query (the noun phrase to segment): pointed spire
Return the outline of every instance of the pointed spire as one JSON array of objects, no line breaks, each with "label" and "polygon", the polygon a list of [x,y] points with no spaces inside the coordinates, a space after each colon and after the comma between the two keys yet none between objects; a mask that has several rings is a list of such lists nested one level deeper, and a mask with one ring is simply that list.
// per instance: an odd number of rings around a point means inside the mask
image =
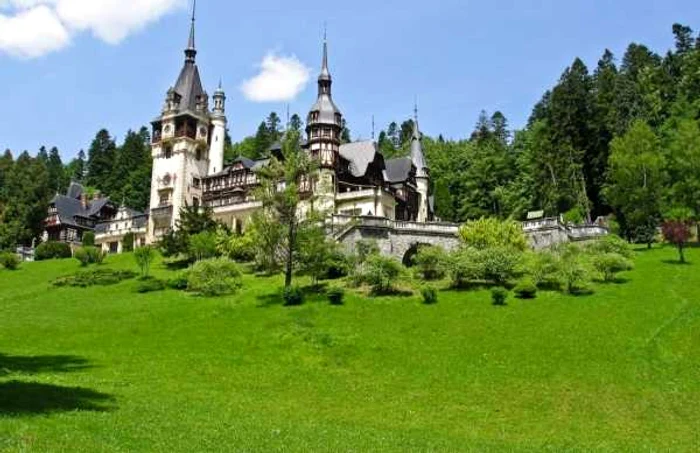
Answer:
[{"label": "pointed spire", "polygon": [[328,55],[327,32],[327,27],[324,22],[324,27],[323,50],[323,55],[321,73],[318,80],[330,80],[331,76],[328,67]]},{"label": "pointed spire", "polygon": [[417,96],[414,101],[414,108],[413,129],[413,137],[411,137],[415,140],[421,140],[421,136],[419,128],[418,119],[418,107]]},{"label": "pointed spire", "polygon": [[191,24],[190,32],[187,49],[185,50],[186,60],[188,62],[194,62],[197,53],[195,45],[195,30],[196,8],[196,0],[193,0]]},{"label": "pointed spire", "polygon": [[418,110],[417,99],[414,104],[414,110],[413,131],[410,148],[411,152],[411,159],[417,170],[416,177],[423,178],[427,177],[427,166],[423,152],[422,143],[422,138],[418,123]]}]

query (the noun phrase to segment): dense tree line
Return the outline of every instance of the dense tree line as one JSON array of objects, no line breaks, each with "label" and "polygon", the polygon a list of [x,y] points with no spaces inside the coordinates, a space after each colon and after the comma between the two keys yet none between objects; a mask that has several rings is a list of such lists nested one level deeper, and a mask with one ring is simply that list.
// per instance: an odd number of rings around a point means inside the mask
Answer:
[{"label": "dense tree line", "polygon": [[87,153],[82,150],[67,164],[63,163],[58,149],[54,147],[47,151],[45,147],[41,147],[35,157],[24,151],[15,158],[9,149],[0,156],[0,250],[9,249],[17,245],[29,245],[40,236],[43,230],[43,222],[47,215],[48,204],[55,195],[65,193],[71,181],[80,182],[91,192],[97,191],[115,201],[136,209],[146,209],[149,200],[151,174],[150,137],[145,127],[138,132],[129,131],[120,147],[106,129],[97,133]]}]

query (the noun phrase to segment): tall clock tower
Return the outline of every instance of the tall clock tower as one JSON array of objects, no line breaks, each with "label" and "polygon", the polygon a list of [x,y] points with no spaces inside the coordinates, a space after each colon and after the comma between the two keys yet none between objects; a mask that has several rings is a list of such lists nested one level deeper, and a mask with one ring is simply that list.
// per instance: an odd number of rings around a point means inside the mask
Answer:
[{"label": "tall clock tower", "polygon": [[184,64],[175,85],[168,90],[161,115],[152,122],[153,130],[152,156],[153,162],[148,233],[149,242],[156,241],[169,231],[176,228],[181,208],[187,206],[198,206],[202,199],[200,179],[212,172],[222,171],[223,163],[223,153],[226,124],[225,109],[225,95],[220,86],[214,97],[214,113],[209,112],[209,96],[203,88],[196,61],[197,51],[195,45],[195,14],[193,6],[192,20]]}]

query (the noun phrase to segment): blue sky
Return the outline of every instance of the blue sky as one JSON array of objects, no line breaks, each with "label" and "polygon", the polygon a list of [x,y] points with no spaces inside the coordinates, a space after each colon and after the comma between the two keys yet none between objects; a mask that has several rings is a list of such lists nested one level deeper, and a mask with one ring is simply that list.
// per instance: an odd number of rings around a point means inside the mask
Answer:
[{"label": "blue sky", "polygon": [[[292,111],[305,115],[315,97],[324,21],[328,24],[331,71],[334,77],[334,97],[348,121],[354,137],[370,138],[372,114],[379,129],[392,120],[403,120],[412,114],[414,96],[418,97],[422,129],[429,134],[456,138],[469,135],[481,109],[503,111],[515,129],[524,125],[532,107],[577,55],[592,69],[606,46],[620,59],[628,42],[642,42],[661,54],[673,45],[671,25],[678,21],[700,31],[700,7],[696,1],[675,0],[559,1],[503,0],[499,2],[444,0],[327,1],[303,0],[299,2],[200,0],[197,9],[197,59],[206,89],[212,94],[221,77],[228,96],[227,111],[234,140],[254,133],[258,123],[273,109],[283,115],[287,101],[261,102],[247,99],[240,87],[260,72],[262,59],[272,54],[274,62],[295,62],[310,69],[309,80],[289,103]],[[167,88],[174,83],[182,63],[189,25],[188,0],[26,0],[0,0],[0,149],[36,151],[40,145],[58,146],[64,158],[70,158],[81,148],[87,148],[96,131],[104,126],[121,139],[127,130],[143,126],[159,113]],[[41,13],[23,23],[10,21],[38,7]],[[46,33],[45,40],[38,43],[34,25]],[[104,8],[90,8],[97,3],[105,2]]]}]

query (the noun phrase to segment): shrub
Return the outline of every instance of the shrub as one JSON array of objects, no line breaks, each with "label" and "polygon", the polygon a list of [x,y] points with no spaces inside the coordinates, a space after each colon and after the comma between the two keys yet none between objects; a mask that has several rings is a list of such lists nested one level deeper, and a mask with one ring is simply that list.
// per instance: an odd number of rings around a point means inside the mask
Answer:
[{"label": "shrub", "polygon": [[41,261],[55,259],[63,259],[72,257],[72,251],[69,244],[52,241],[51,241],[40,244],[35,251],[35,261]]},{"label": "shrub", "polygon": [[389,294],[395,291],[394,283],[403,274],[403,268],[402,264],[392,258],[378,255],[371,255],[366,262],[366,268],[364,272],[364,281],[369,284],[372,288],[373,293],[378,294]]},{"label": "shrub", "polygon": [[430,305],[438,303],[438,294],[437,290],[433,287],[429,286],[426,286],[421,289],[421,293],[423,298],[423,304]]},{"label": "shrub", "polygon": [[605,281],[608,282],[614,281],[617,273],[632,270],[633,266],[632,262],[620,254],[614,253],[605,253],[595,256],[593,259],[593,264],[596,270],[601,273]]},{"label": "shrub", "polygon": [[91,264],[102,264],[106,256],[104,252],[100,249],[96,247],[84,246],[85,247],[80,247],[75,251],[74,256],[81,264],[83,266],[87,266]]},{"label": "shrub", "polygon": [[135,239],[135,235],[130,232],[125,235],[123,239],[122,246],[123,252],[133,252],[134,248]]},{"label": "shrub", "polygon": [[467,246],[479,249],[484,249],[498,247],[504,247],[511,248],[522,251],[527,250],[528,242],[520,224],[513,221],[504,221],[494,218],[481,218],[480,220],[470,221],[466,223],[460,228],[459,233],[461,238]]},{"label": "shrub", "polygon": [[20,267],[21,262],[20,258],[15,254],[11,252],[0,253],[0,266],[1,266],[8,270],[16,270]]},{"label": "shrub", "polygon": [[457,288],[465,288],[471,283],[475,281],[483,280],[485,273],[483,263],[480,258],[478,250],[471,248],[466,248],[455,251],[450,257],[450,273],[453,286]]},{"label": "shrub", "polygon": [[155,279],[143,279],[139,281],[135,289],[135,292],[143,294],[146,293],[162,291],[166,288],[166,283],[161,280]]},{"label": "shrub", "polygon": [[510,280],[515,277],[522,255],[519,251],[508,247],[496,247],[480,251],[477,256],[483,264],[484,278],[488,281],[492,282],[498,285],[502,285],[506,283]]},{"label": "shrub", "polygon": [[323,278],[330,280],[334,280],[342,278],[349,275],[352,265],[350,257],[337,248],[327,257],[326,269]]},{"label": "shrub", "polygon": [[535,283],[540,288],[559,290],[561,286],[560,278],[561,274],[561,264],[559,256],[549,251],[542,251],[532,255],[528,271]]},{"label": "shrub", "polygon": [[203,260],[195,263],[188,272],[188,291],[194,292],[206,296],[220,296],[235,293],[241,286],[241,273],[237,265],[233,262],[229,260],[221,258]]},{"label": "shrub", "polygon": [[414,259],[414,263],[417,269],[417,272],[422,279],[429,281],[438,280],[444,278],[446,271],[448,258],[446,252],[441,247],[429,246],[423,246],[425,247],[420,247]]},{"label": "shrub", "polygon": [[517,298],[522,299],[532,299],[536,298],[537,293],[538,289],[537,286],[531,277],[524,277],[516,286],[514,289],[514,292]]},{"label": "shrub", "polygon": [[230,233],[223,228],[219,228],[216,233],[216,247],[219,254],[226,256],[238,262],[252,262],[255,258],[255,245],[252,234],[242,234]]},{"label": "shrub", "polygon": [[85,247],[94,247],[95,245],[95,236],[94,232],[88,231],[83,234],[82,241],[82,245]]},{"label": "shrub", "polygon": [[217,244],[216,233],[205,231],[189,237],[189,244],[188,251],[191,257],[192,258],[198,261],[213,258],[217,256]]},{"label": "shrub", "polygon": [[614,235],[610,235],[603,237],[598,240],[591,243],[588,248],[592,253],[601,254],[612,253],[620,255],[625,258],[632,259],[634,255],[634,253],[629,243],[618,236]]},{"label": "shrub", "polygon": [[340,287],[332,287],[328,289],[327,294],[329,301],[331,305],[343,305],[343,302],[345,294],[345,290]]},{"label": "shrub", "polygon": [[502,287],[494,287],[491,291],[492,303],[496,306],[502,306],[506,305],[507,298],[509,293],[508,290]]},{"label": "shrub", "polygon": [[283,289],[283,298],[285,306],[301,306],[304,302],[304,294],[302,290],[297,286],[291,286]]},{"label": "shrub", "polygon": [[53,282],[53,286],[62,287],[66,286],[75,287],[104,286],[113,285],[125,280],[134,278],[136,274],[130,271],[122,271],[107,269],[97,269],[93,270],[81,271],[71,276],[63,277],[57,279]]},{"label": "shrub", "polygon": [[380,254],[380,250],[378,244],[375,240],[363,239],[357,241],[355,245],[357,257],[358,264],[362,265],[367,261],[369,257]]},{"label": "shrub", "polygon": [[168,280],[167,283],[168,288],[179,290],[186,290],[188,287],[188,275],[187,271],[181,271],[174,277]]},{"label": "shrub", "polygon": [[580,294],[586,292],[590,292],[590,286],[591,276],[581,251],[576,245],[568,244],[560,249],[559,273],[559,280],[563,285],[566,292],[570,294]]},{"label": "shrub", "polygon": [[143,278],[148,277],[150,271],[150,267],[153,260],[155,256],[155,252],[153,248],[149,246],[146,246],[137,248],[134,252],[134,258],[140,270],[141,275]]}]

